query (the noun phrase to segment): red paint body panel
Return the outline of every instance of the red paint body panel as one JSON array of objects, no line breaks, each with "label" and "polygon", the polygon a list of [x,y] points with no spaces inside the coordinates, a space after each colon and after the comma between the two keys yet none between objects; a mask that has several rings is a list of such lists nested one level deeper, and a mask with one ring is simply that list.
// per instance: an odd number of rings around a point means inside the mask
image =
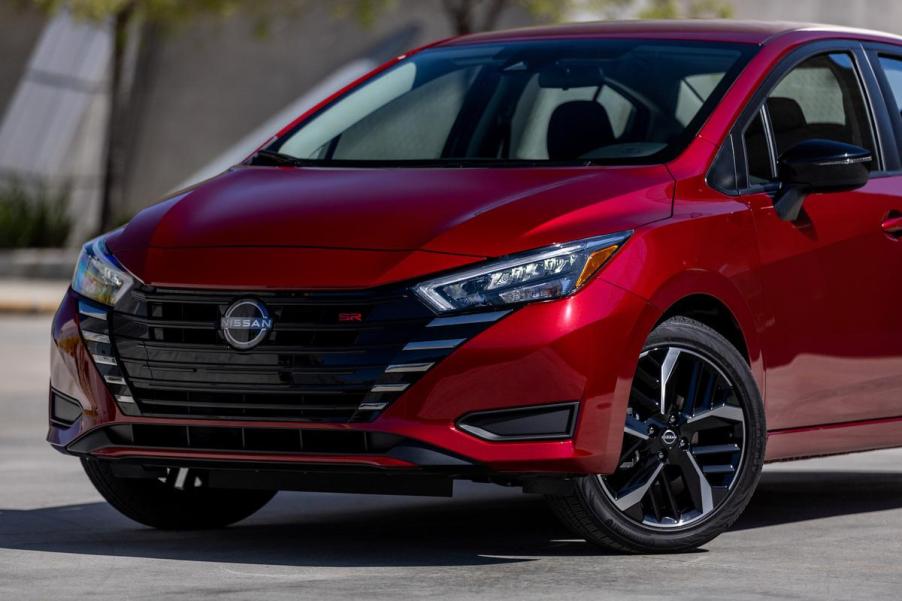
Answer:
[{"label": "red paint body panel", "polygon": [[646,299],[653,308],[654,322],[680,300],[695,295],[712,296],[726,306],[742,330],[753,371],[760,388],[764,389],[764,372],[760,334],[768,318],[763,301],[758,269],[759,263],[757,243],[753,219],[745,203],[710,189],[700,177],[686,179],[678,183],[673,219],[643,228],[642,235],[632,239],[615,261],[605,268],[599,277]]},{"label": "red paint body panel", "polygon": [[[315,169],[240,167],[179,196],[178,200],[139,214],[109,246],[118,256],[126,250],[255,247],[293,247],[407,251],[420,250],[484,257],[504,254],[593,235],[607,229],[628,229],[671,216],[672,180],[664,166],[624,168],[464,169]],[[141,277],[148,277],[131,256],[120,259]],[[605,190],[604,200],[598,197],[598,190]]]},{"label": "red paint body panel", "polygon": [[768,461],[799,459],[828,455],[842,454],[898,447],[902,438],[902,418],[891,418],[786,430],[771,432],[768,439]]},{"label": "red paint body panel", "polygon": [[[335,169],[237,168],[144,211],[107,244],[116,257],[143,282],[156,286],[240,290],[346,290],[412,282],[491,258],[576,239],[631,229],[636,232],[595,279],[572,297],[521,307],[457,348],[371,423],[224,422],[257,427],[359,430],[396,434],[453,454],[496,472],[608,473],[616,468],[631,380],[644,339],[670,307],[689,297],[713,298],[727,308],[741,333],[752,372],[765,400],[770,437],[768,461],[902,445],[902,313],[899,309],[902,246],[881,228],[891,211],[902,211],[902,177],[876,178],[858,192],[811,196],[806,203],[807,221],[788,223],[777,219],[769,195],[727,196],[710,188],[704,178],[722,142],[768,73],[786,54],[803,44],[826,39],[853,39],[900,43],[898,38],[866,32],[782,23],[638,23],[584,24],[468,36],[442,44],[497,43],[522,39],[607,36],[744,42],[762,45],[685,151],[667,165],[632,167],[480,169]],[[223,420],[127,417],[120,414],[78,334],[77,296],[68,294],[54,320],[51,386],[82,403],[84,417],[70,428],[51,427],[49,439],[59,449],[99,427],[113,423],[223,425]],[[578,400],[579,413],[573,438],[559,441],[488,442],[455,428],[456,419],[473,411],[557,403]],[[270,462],[352,464],[404,471],[415,464],[382,456],[304,455],[268,455]],[[147,451],[142,457],[253,461],[261,458],[251,454]],[[103,450],[106,457],[137,457],[135,449]],[[315,108],[283,131],[315,114]]]},{"label": "red paint body panel", "polygon": [[[226,247],[194,249],[179,248],[167,249],[154,248],[122,250],[117,256],[133,273],[140,274],[145,283],[167,287],[196,287],[228,289],[337,289],[370,288],[394,282],[404,281],[441,271],[464,266],[480,258],[418,251],[370,251],[304,248]],[[192,266],[190,272],[185,269],[186,263]]]},{"label": "red paint body panel", "polygon": [[902,199],[898,195],[900,178],[879,178],[855,192],[811,196],[805,203],[806,218],[793,225],[778,219],[769,197],[751,197],[761,251],[760,276],[772,322],[763,334],[768,377],[767,392],[772,430],[820,424],[899,416],[902,391],[902,314],[899,310],[897,278],[889,274],[902,273],[902,247],[884,234],[880,226],[888,212],[902,206]]}]

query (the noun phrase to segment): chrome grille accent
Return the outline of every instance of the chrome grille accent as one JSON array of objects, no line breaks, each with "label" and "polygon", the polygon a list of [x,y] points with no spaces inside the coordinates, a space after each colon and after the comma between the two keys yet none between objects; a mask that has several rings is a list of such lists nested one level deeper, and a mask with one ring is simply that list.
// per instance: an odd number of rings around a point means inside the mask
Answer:
[{"label": "chrome grille accent", "polygon": [[436,350],[452,349],[463,343],[466,339],[459,339],[431,340],[408,343],[403,349],[405,351],[413,351]]},{"label": "chrome grille accent", "polygon": [[110,392],[116,400],[119,410],[126,415],[133,416],[139,414],[138,410],[121,370],[109,335],[108,308],[91,303],[85,300],[79,300],[78,304],[79,320],[79,328],[86,347],[90,353],[95,366],[105,381]]}]

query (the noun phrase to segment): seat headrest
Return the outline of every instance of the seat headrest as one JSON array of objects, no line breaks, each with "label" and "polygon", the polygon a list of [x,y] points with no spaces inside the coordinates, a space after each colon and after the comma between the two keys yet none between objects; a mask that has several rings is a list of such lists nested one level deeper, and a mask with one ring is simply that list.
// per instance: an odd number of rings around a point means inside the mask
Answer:
[{"label": "seat headrest", "polygon": [[772,97],[767,100],[768,109],[775,132],[779,133],[791,131],[803,128],[807,126],[807,122],[802,109],[799,103],[791,98],[779,97]]},{"label": "seat headrest", "polygon": [[595,149],[613,142],[615,138],[608,114],[604,107],[592,100],[578,100],[564,103],[557,107],[552,114],[549,124],[547,138],[547,148],[550,160],[570,160],[577,159]]}]

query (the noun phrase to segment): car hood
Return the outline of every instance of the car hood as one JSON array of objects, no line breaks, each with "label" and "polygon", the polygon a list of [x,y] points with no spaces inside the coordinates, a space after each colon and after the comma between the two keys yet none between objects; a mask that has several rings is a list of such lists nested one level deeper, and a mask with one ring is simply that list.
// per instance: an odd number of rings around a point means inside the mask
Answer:
[{"label": "car hood", "polygon": [[[346,169],[239,167],[140,212],[108,245],[114,254],[143,281],[181,285],[186,278],[196,285],[252,286],[351,287],[375,285],[448,269],[483,259],[566,241],[623,230],[668,217],[671,213],[673,180],[664,166],[606,168]],[[251,271],[273,272],[272,261],[281,264],[289,281],[267,275],[252,278]],[[226,271],[240,268],[243,276],[224,277]]]}]

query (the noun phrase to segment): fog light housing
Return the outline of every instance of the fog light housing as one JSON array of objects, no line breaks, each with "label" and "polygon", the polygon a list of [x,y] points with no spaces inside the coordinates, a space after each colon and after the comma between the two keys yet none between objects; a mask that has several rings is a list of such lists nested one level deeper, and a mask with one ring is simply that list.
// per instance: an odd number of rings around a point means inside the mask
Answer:
[{"label": "fog light housing", "polygon": [[578,402],[567,402],[554,404],[478,412],[469,414],[459,419],[456,425],[459,429],[484,440],[498,441],[549,440],[572,438],[575,426],[578,407]]},{"label": "fog light housing", "polygon": [[76,400],[51,389],[50,416],[51,421],[56,424],[61,426],[68,427],[79,421],[84,413],[81,404]]}]

